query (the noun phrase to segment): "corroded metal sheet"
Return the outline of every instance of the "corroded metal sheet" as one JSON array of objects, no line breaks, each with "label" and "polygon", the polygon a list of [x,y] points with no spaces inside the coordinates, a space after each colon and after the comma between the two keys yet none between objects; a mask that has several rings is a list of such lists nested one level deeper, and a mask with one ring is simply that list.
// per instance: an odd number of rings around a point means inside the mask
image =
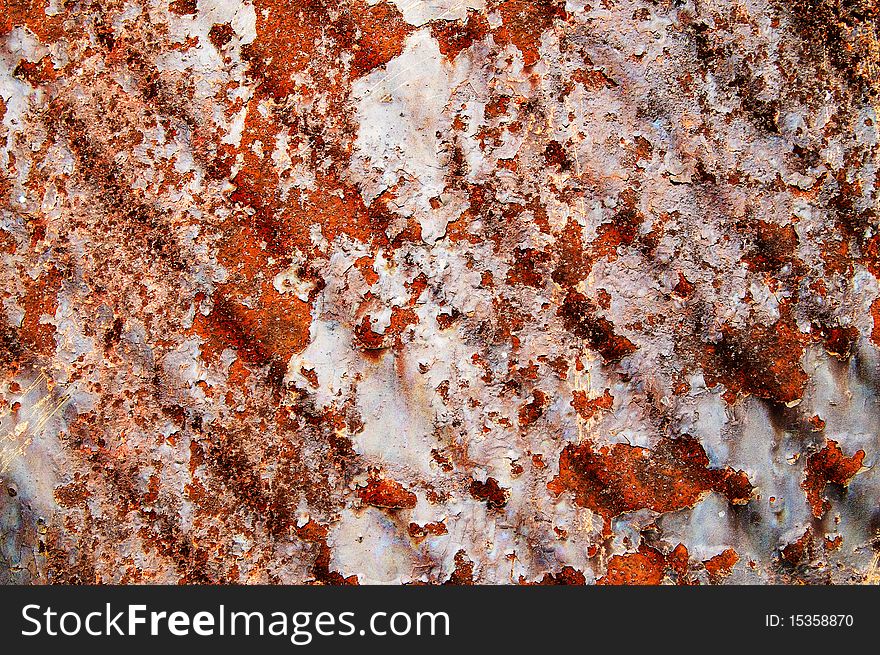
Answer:
[{"label": "corroded metal sheet", "polygon": [[3,0],[0,4],[0,273],[2,280],[0,359],[0,580],[5,582],[434,584],[853,583],[877,581],[879,542],[880,236],[878,232],[878,5],[876,0],[725,1],[561,0],[109,0]]}]

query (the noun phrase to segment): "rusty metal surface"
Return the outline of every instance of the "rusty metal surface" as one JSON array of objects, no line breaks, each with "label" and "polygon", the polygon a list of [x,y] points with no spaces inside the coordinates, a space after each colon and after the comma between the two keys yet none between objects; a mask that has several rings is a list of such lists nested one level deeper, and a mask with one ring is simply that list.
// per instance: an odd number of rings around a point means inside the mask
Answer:
[{"label": "rusty metal surface", "polygon": [[880,424],[880,240],[878,221],[878,2],[458,0],[234,0],[112,1],[4,0],[0,2],[0,320],[0,582],[433,584],[856,583],[878,581],[880,474],[875,466]]}]

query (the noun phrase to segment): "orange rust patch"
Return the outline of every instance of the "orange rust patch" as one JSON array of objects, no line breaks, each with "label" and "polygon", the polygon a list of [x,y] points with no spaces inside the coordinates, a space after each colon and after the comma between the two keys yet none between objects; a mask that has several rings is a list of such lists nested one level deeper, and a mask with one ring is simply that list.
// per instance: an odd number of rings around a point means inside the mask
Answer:
[{"label": "orange rust patch", "polygon": [[469,489],[471,496],[475,499],[486,503],[490,509],[497,509],[506,505],[509,491],[501,487],[496,479],[492,477],[487,477],[486,482],[481,482],[474,479],[471,483]]},{"label": "orange rust patch", "polygon": [[616,334],[612,323],[604,318],[597,316],[598,309],[592,301],[579,292],[570,291],[557,313],[562,317],[565,328],[575,336],[583,339],[595,350],[601,354],[606,363],[611,363],[619,361],[635,352],[637,348],[628,338]]},{"label": "orange rust patch", "polygon": [[283,377],[289,357],[303,349],[307,343],[310,320],[309,305],[296,298],[278,295],[273,289],[265,291],[255,309],[235,300],[238,294],[234,287],[222,286],[215,293],[212,311],[206,317],[197,310],[192,329],[203,339],[202,356],[208,362],[217,361],[219,355],[225,348],[231,348],[246,362],[255,366],[269,366],[271,375],[277,385]]},{"label": "orange rust patch", "polygon": [[825,447],[821,450],[808,456],[805,468],[805,477],[801,485],[804,491],[813,515],[817,518],[821,518],[830,508],[830,502],[823,496],[825,488],[829,483],[846,487],[854,476],[862,470],[865,454],[864,450],[859,450],[851,457],[845,456],[836,441],[828,439]]},{"label": "orange rust patch", "polygon": [[374,507],[393,509],[413,509],[418,501],[416,495],[391,478],[380,478],[374,473],[370,478],[366,485],[357,489],[357,493],[363,502]]},{"label": "orange rust patch", "polygon": [[601,410],[608,410],[612,409],[614,397],[610,394],[610,390],[606,388],[601,396],[593,399],[588,399],[586,391],[573,390],[573,399],[570,404],[584,420],[589,420]]},{"label": "orange rust patch", "polygon": [[464,550],[458,550],[454,558],[455,564],[455,568],[449,579],[445,584],[450,585],[472,585],[475,583],[474,578],[474,564],[468,557]]},{"label": "orange rust patch", "polygon": [[429,536],[440,536],[448,533],[447,527],[443,521],[428,523],[423,526],[413,522],[409,524],[408,533],[415,543],[419,543]]},{"label": "orange rust patch", "polygon": [[434,38],[438,41],[440,52],[452,62],[462,51],[470,47],[474,43],[483,39],[489,33],[489,25],[485,16],[469,8],[466,21],[438,20],[431,22],[431,31]]},{"label": "orange rust patch", "polygon": [[688,551],[681,543],[666,557],[661,552],[643,543],[639,547],[637,552],[613,556],[609,561],[605,576],[596,581],[598,585],[659,585],[668,573],[677,574],[680,583],[686,582]]},{"label": "orange rust patch", "polygon": [[872,302],[870,310],[873,321],[873,326],[871,334],[871,340],[876,346],[880,346],[880,298],[877,298]]},{"label": "orange rust patch", "polygon": [[[565,287],[574,287],[582,280],[588,277],[592,268],[593,260],[583,242],[582,237],[582,229],[577,222],[569,218],[565,226],[554,242],[554,269],[551,275],[553,281]],[[605,292],[609,302],[611,297]],[[607,305],[602,307],[607,309]]]},{"label": "orange rust patch", "polygon": [[565,492],[572,492],[577,505],[589,508],[605,518],[607,530],[611,519],[621,514],[645,508],[662,513],[694,506],[708,491],[714,491],[726,497],[730,503],[743,504],[749,500],[753,489],[745,473],[728,468],[720,469],[710,468],[708,458],[697,440],[686,435],[675,439],[663,438],[654,450],[622,444],[616,444],[596,450],[589,441],[581,445],[568,444],[561,452],[559,462],[559,475],[547,484],[548,489],[557,496]]},{"label": "orange rust patch", "polygon": [[21,303],[25,313],[19,332],[19,340],[34,353],[46,356],[54,354],[56,346],[55,341],[55,329],[54,325],[43,323],[41,318],[45,315],[54,317],[58,304],[57,295],[61,288],[62,277],[58,270],[52,267],[36,280],[26,279],[26,293]]},{"label": "orange rust patch", "polygon": [[673,292],[680,297],[687,297],[691,295],[695,288],[693,284],[687,280],[683,274],[679,271],[679,279],[673,288]]},{"label": "orange rust patch", "polygon": [[824,538],[824,544],[826,551],[831,551],[838,550],[842,546],[843,542],[843,536],[838,534],[837,535],[829,536],[826,535]]},{"label": "orange rust patch", "polygon": [[353,48],[358,53],[352,65],[353,77],[358,77],[384,65],[402,52],[404,39],[413,28],[404,21],[398,9],[391,3],[382,2],[371,6],[364,4],[352,11],[352,15],[357,17],[360,37]]},{"label": "orange rust patch", "polygon": [[817,553],[814,537],[813,529],[808,527],[802,535],[795,541],[787,544],[780,549],[779,553],[779,557],[782,562],[791,566],[798,566],[810,562],[816,557]]},{"label": "orange rust patch", "polygon": [[375,262],[375,258],[371,256],[364,256],[357,259],[354,263],[355,265],[361,273],[368,285],[373,286],[379,279],[379,275],[375,271],[373,267]]},{"label": "orange rust patch", "polygon": [[316,522],[312,519],[310,519],[302,526],[296,527],[295,530],[297,536],[304,541],[313,542],[319,542],[325,540],[329,531],[328,527]]},{"label": "orange rust patch", "polygon": [[524,427],[533,424],[543,415],[544,409],[547,403],[547,395],[538,389],[533,390],[533,399],[521,407],[519,413],[519,424]]},{"label": "orange rust patch", "polygon": [[[758,397],[783,403],[792,403],[802,398],[808,377],[799,364],[804,352],[806,338],[784,315],[774,326],[755,325],[747,330],[741,331],[725,326],[721,328],[721,338],[717,343],[705,345],[702,364],[706,381],[709,386],[724,385],[729,393],[726,397],[731,403],[737,393],[747,393]],[[781,305],[780,313],[786,310]]]},{"label": "orange rust patch", "polygon": [[813,432],[819,432],[825,429],[826,423],[819,415],[813,415],[809,420]]},{"label": "orange rust patch", "polygon": [[735,565],[739,560],[739,556],[732,548],[728,548],[721,553],[703,562],[705,568],[712,584],[718,584],[725,578],[730,575]]},{"label": "orange rust patch", "polygon": [[360,323],[356,325],[354,332],[358,340],[365,350],[370,351],[376,351],[385,348],[385,335],[380,333],[375,332],[372,328],[372,317],[366,313]]},{"label": "orange rust patch", "polygon": [[20,61],[13,72],[15,76],[26,81],[33,86],[41,85],[56,79],[56,72],[53,66],[51,56],[45,56],[37,62],[32,62],[25,60]]},{"label": "orange rust patch", "polygon": [[57,487],[54,491],[54,498],[59,505],[66,508],[81,507],[85,505],[90,494],[84,482],[73,482],[69,484]]},{"label": "orange rust patch", "polygon": [[437,323],[441,330],[445,330],[448,329],[454,325],[461,314],[455,308],[450,311],[448,312],[442,312],[437,315],[436,318]]},{"label": "orange rust patch", "polygon": [[500,45],[513,44],[522,53],[524,64],[528,67],[536,64],[540,56],[539,50],[542,34],[553,25],[554,19],[566,20],[565,2],[558,0],[497,0],[490,3],[490,8],[499,12],[502,19],[502,26],[493,32],[496,42]]},{"label": "orange rust patch", "polygon": [[[324,0],[317,0],[298,6],[276,0],[258,0],[254,3],[257,17],[257,39],[242,51],[252,63],[253,69],[264,82],[270,94],[278,100],[296,90],[295,73],[308,68],[314,74],[319,68],[310,65],[320,56],[317,49],[321,44],[332,43],[337,56],[344,51],[357,52],[351,64],[352,77],[359,77],[391,60],[402,52],[403,41],[412,28],[402,20],[401,14],[394,6],[384,2],[372,5],[356,0],[346,12],[331,12]],[[334,82],[330,70],[319,83],[321,87],[333,89]]]},{"label": "orange rust patch", "polygon": [[[550,573],[546,573],[540,581],[531,584],[543,586],[581,586],[586,584],[586,578],[582,572],[570,566],[566,565],[561,568],[557,574]],[[521,576],[519,584],[528,584]]]},{"label": "orange rust patch", "polygon": [[49,0],[0,0],[0,36],[5,36],[16,26],[26,26],[45,44],[58,40],[64,33],[63,25],[65,18],[64,12],[51,16],[46,15],[46,10],[49,6]]}]

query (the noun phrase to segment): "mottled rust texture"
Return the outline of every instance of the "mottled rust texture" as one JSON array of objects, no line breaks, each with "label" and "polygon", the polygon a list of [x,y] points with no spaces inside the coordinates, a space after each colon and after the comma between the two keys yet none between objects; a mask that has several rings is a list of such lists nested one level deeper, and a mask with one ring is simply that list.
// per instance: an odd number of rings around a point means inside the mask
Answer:
[{"label": "mottled rust texture", "polygon": [[464,0],[0,0],[0,581],[32,583],[597,584],[863,583],[880,581],[880,441],[880,171],[877,107],[880,102],[880,4],[875,0]]}]

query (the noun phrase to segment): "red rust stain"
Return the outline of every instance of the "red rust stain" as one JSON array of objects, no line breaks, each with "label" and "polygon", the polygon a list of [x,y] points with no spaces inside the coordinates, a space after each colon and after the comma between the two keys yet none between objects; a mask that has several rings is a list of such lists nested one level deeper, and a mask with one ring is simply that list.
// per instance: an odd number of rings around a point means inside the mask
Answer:
[{"label": "red rust stain", "polygon": [[739,560],[739,556],[732,548],[728,548],[721,553],[703,562],[705,568],[708,574],[711,584],[718,584],[725,578],[730,575],[734,567]]},{"label": "red rust stain", "polygon": [[871,336],[871,340],[876,346],[880,347],[880,297],[879,297],[873,301],[871,305],[870,310],[873,321]]},{"label": "red rust stain", "polygon": [[[832,274],[836,273],[848,276],[852,274],[853,258],[850,253],[850,241],[843,239],[838,235],[834,238],[826,240],[821,243],[820,255],[824,263],[824,267],[827,274]],[[823,284],[821,280],[817,280],[818,283]]]},{"label": "red rust stain", "polygon": [[75,481],[55,488],[54,495],[56,502],[61,506],[67,508],[81,507],[85,506],[90,495],[85,483],[80,481]]},{"label": "red rust stain", "polygon": [[[575,82],[582,84],[586,90],[591,91],[614,88],[619,85],[604,72],[598,69],[591,69],[589,70],[578,70],[573,73],[571,79]],[[640,158],[649,158],[643,156],[646,154],[650,155],[650,151],[644,149],[640,143],[637,152]],[[640,138],[647,143],[641,136]],[[649,149],[651,144],[648,144]]]},{"label": "red rust stain", "polygon": [[[586,579],[583,573],[573,567],[566,565],[560,569],[558,573],[546,573],[540,581],[531,584],[543,586],[582,586],[586,584]],[[519,581],[522,584],[530,584],[525,582],[524,578],[521,577]]]},{"label": "red rust stain", "polygon": [[573,399],[570,404],[584,420],[589,420],[600,411],[606,411],[612,409],[614,397],[610,394],[610,390],[606,388],[601,396],[592,399],[588,399],[587,392],[576,390],[573,391]]},{"label": "red rust stain", "polygon": [[544,286],[544,277],[541,271],[543,265],[550,260],[550,254],[531,248],[516,248],[514,252],[514,263],[509,269],[506,281],[511,285],[523,285],[538,288]]},{"label": "red rust stain", "polygon": [[622,246],[631,246],[639,235],[639,229],[644,221],[644,217],[637,207],[638,197],[633,189],[625,189],[618,198],[619,206],[612,221],[601,224],[597,230],[597,237],[590,245],[594,259],[605,258],[613,262],[617,257],[618,248]]},{"label": "red rust stain", "polygon": [[[402,52],[404,39],[413,28],[404,21],[398,9],[390,3],[384,2],[370,6],[360,3],[358,8],[352,11],[352,15],[358,17],[357,27],[361,35],[356,44],[351,44],[357,55],[352,65],[353,77],[359,77],[384,65]],[[354,26],[343,28],[349,30]]]},{"label": "red rust stain", "polygon": [[368,285],[371,286],[378,282],[380,276],[374,271],[375,258],[371,256],[363,256],[354,261],[355,265],[361,273]]},{"label": "red rust stain", "polygon": [[441,330],[446,330],[452,327],[460,317],[460,313],[456,308],[451,310],[437,314],[436,319],[437,323]]},{"label": "red rust stain", "polygon": [[357,586],[359,583],[357,575],[346,577],[336,571],[330,570],[330,563],[332,552],[326,540],[321,540],[318,545],[318,552],[313,564],[311,571],[313,578],[312,584],[321,585],[344,586]]},{"label": "red rust stain", "polygon": [[213,24],[209,32],[209,40],[215,47],[219,51],[233,39],[236,34],[231,25],[227,23],[219,24]]},{"label": "red rust stain", "polygon": [[681,543],[667,556],[651,546],[642,543],[636,552],[613,556],[609,561],[606,575],[596,581],[598,585],[659,585],[667,574],[675,574],[678,578],[679,583],[686,583],[688,551]]},{"label": "red rust stain", "polygon": [[[192,471],[202,463],[222,482],[223,489],[228,490],[239,504],[260,516],[264,521],[269,532],[275,536],[286,535],[295,524],[294,508],[291,504],[291,498],[281,477],[275,477],[271,486],[262,479],[259,468],[252,459],[242,437],[214,426],[206,439],[199,442],[191,442],[190,466]],[[287,465],[283,470],[288,470],[292,454],[275,448],[273,455]]]},{"label": "red rust stain", "polygon": [[843,543],[843,538],[840,534],[832,536],[824,536],[824,544],[826,551],[830,552],[836,550],[840,549]]},{"label": "red rust stain", "polygon": [[813,529],[808,527],[802,535],[796,540],[783,546],[779,552],[779,557],[782,562],[790,566],[798,566],[810,562],[816,557],[817,553],[814,537]]},{"label": "red rust stain", "polygon": [[363,502],[374,507],[389,509],[413,509],[418,501],[416,495],[394,480],[389,478],[380,478],[378,472],[372,471],[370,477],[365,486],[359,487],[356,492]]},{"label": "red rust stain", "polygon": [[635,352],[638,348],[626,337],[616,334],[613,323],[602,317],[597,316],[598,307],[591,300],[581,293],[574,291],[569,291],[557,313],[562,317],[565,328],[575,336],[583,339],[595,350],[601,354],[606,363],[612,363],[617,362]]},{"label": "red rust stain", "polygon": [[50,56],[45,56],[37,62],[32,62],[22,59],[13,71],[13,75],[26,81],[33,86],[38,86],[56,80],[56,72]]},{"label": "red rust stain", "polygon": [[408,533],[411,538],[415,543],[419,543],[428,537],[433,536],[441,536],[448,533],[447,527],[443,521],[428,523],[422,526],[413,522],[409,524]]},{"label": "red rust stain", "polygon": [[46,10],[49,6],[49,0],[0,0],[0,36],[5,36],[16,26],[25,26],[38,37],[40,41],[46,44],[56,41],[64,35],[64,12],[52,16],[46,15]]},{"label": "red rust stain", "polygon": [[484,115],[487,120],[490,120],[507,114],[511,99],[510,95],[498,95],[491,100],[484,108]]},{"label": "red rust stain", "polygon": [[636,161],[650,161],[653,153],[653,146],[647,139],[640,135],[639,135],[634,138]]},{"label": "red rust stain", "polygon": [[355,335],[364,349],[368,351],[376,351],[385,348],[385,334],[375,332],[372,328],[373,321],[371,315],[365,314],[361,322],[355,328]]},{"label": "red rust stain", "polygon": [[[294,5],[276,0],[258,0],[254,3],[257,17],[257,40],[243,48],[243,54],[252,64],[252,69],[263,81],[271,95],[281,101],[293,91],[306,91],[297,87],[294,73],[308,69],[313,76],[321,69],[313,65],[320,56],[318,46],[332,44],[332,53],[337,56],[347,51],[356,53],[351,64],[351,77],[359,77],[385,64],[402,52],[404,39],[412,28],[403,21],[399,11],[392,5],[383,2],[371,6],[365,2],[355,1],[347,12],[330,12],[330,4],[320,0],[312,0]],[[318,88],[331,89],[342,81],[335,81],[329,66],[322,79],[318,80]]]},{"label": "red rust stain", "polygon": [[545,161],[548,166],[554,167],[560,171],[569,171],[572,167],[572,163],[568,157],[564,146],[557,141],[551,140],[545,148],[543,155]]},{"label": "red rust stain", "polygon": [[501,508],[506,505],[508,498],[509,491],[501,487],[496,479],[488,476],[485,482],[481,482],[477,480],[472,481],[469,489],[471,496],[475,499],[485,503],[491,509],[496,509]]},{"label": "red rust stain", "polygon": [[329,531],[328,527],[319,523],[312,519],[310,519],[302,526],[296,527],[295,531],[297,536],[304,541],[311,542],[320,542],[326,539]]},{"label": "red rust stain", "polygon": [[169,7],[172,12],[178,15],[189,15],[194,14],[198,11],[197,0],[174,0],[170,3]]},{"label": "red rust stain", "polygon": [[860,335],[858,329],[852,326],[838,327],[828,327],[824,325],[814,324],[814,328],[824,343],[826,351],[829,354],[842,361],[847,359],[851,356],[853,348]]},{"label": "red rust stain", "polygon": [[565,492],[573,492],[576,504],[592,510],[605,518],[606,530],[610,529],[610,520],[621,514],[645,508],[661,513],[673,511],[693,506],[708,492],[714,491],[726,497],[730,503],[744,504],[750,499],[753,488],[744,472],[728,468],[720,469],[710,468],[708,458],[699,442],[693,438],[686,435],[673,439],[663,437],[654,450],[622,444],[616,444],[595,449],[590,441],[580,445],[568,444],[561,453],[559,460],[559,475],[548,483],[547,488],[557,496]]},{"label": "red rust stain", "polygon": [[802,264],[796,256],[799,240],[793,225],[783,226],[761,220],[757,220],[749,229],[749,233],[753,235],[754,243],[753,248],[742,258],[749,269],[756,272],[779,275],[785,267],[801,269]]},{"label": "red rust stain", "polygon": [[293,354],[303,349],[307,343],[310,320],[309,305],[297,299],[281,296],[273,289],[264,289],[259,303],[253,309],[236,299],[241,294],[236,287],[220,286],[214,296],[212,311],[206,317],[197,310],[192,329],[203,339],[202,355],[206,362],[216,362],[223,349],[230,348],[247,363],[258,367],[269,366],[273,383],[279,385],[286,371],[287,362]]},{"label": "red rust stain", "polygon": [[493,32],[496,43],[503,46],[511,42],[522,54],[525,67],[533,66],[540,57],[539,49],[543,33],[552,26],[555,19],[566,20],[567,14],[564,8],[565,3],[559,0],[493,0],[489,5],[490,9],[498,11],[502,19],[502,26]]},{"label": "red rust stain", "polygon": [[455,568],[450,577],[445,584],[448,585],[475,585],[474,574],[474,564],[468,557],[464,550],[459,550],[456,554],[454,559],[455,563]]},{"label": "red rust stain", "polygon": [[35,280],[26,279],[26,293],[21,303],[25,313],[18,336],[20,341],[33,353],[45,356],[53,355],[56,347],[55,340],[55,325],[43,323],[41,318],[45,315],[54,317],[58,302],[57,297],[61,287],[62,278],[60,272],[53,267],[48,270]]},{"label": "red rust stain", "polygon": [[783,403],[792,403],[802,398],[808,377],[799,364],[805,349],[806,337],[794,325],[786,306],[780,305],[781,318],[773,326],[754,325],[744,330],[738,330],[725,325],[721,329],[720,341],[704,346],[702,365],[707,384],[712,387],[722,383],[727,389],[726,399],[732,403],[738,393],[752,394],[758,397]]},{"label": "red rust stain", "polygon": [[555,266],[551,276],[553,281],[570,289],[589,276],[593,264],[593,260],[583,242],[581,233],[582,229],[577,222],[570,218],[561,234],[557,238],[553,246]]},{"label": "red rust stain", "polygon": [[454,470],[454,466],[451,460],[437,449],[432,449],[431,453],[432,459],[440,468],[442,472],[448,473]]},{"label": "red rust stain", "polygon": [[683,273],[679,272],[679,279],[673,288],[673,292],[677,295],[685,298],[691,295],[695,288],[693,284],[686,279]]},{"label": "red rust stain", "polygon": [[643,545],[639,552],[623,555],[616,555],[611,558],[606,575],[596,582],[600,585],[659,585],[662,580],[665,569],[665,558],[657,551]]},{"label": "red rust stain", "polygon": [[538,389],[533,390],[533,396],[532,400],[521,407],[519,413],[519,422],[521,426],[525,427],[534,423],[543,415],[544,409],[547,403],[547,397],[545,393]]},{"label": "red rust stain", "polygon": [[489,32],[488,21],[484,15],[469,8],[466,21],[454,20],[437,20],[431,22],[431,33],[438,42],[441,53],[452,62],[458,55],[476,42],[482,40]]},{"label": "red rust stain", "polygon": [[852,457],[845,456],[836,441],[828,439],[826,446],[819,451],[808,456],[805,468],[805,477],[801,485],[813,514],[817,518],[821,518],[831,507],[830,503],[823,495],[827,484],[834,484],[844,487],[848,485],[855,475],[863,469],[864,451],[859,449]]},{"label": "red rust stain", "polygon": [[310,387],[317,390],[320,386],[318,377],[317,372],[313,369],[307,369],[303,367],[300,367],[300,374],[307,380]]}]

